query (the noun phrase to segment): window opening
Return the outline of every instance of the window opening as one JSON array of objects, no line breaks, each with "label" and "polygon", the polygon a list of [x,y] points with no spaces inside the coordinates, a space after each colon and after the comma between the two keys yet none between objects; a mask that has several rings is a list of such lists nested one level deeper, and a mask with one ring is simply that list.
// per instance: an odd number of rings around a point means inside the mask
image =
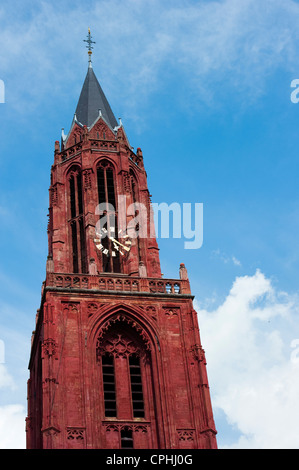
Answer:
[{"label": "window opening", "polygon": [[133,435],[132,430],[129,429],[129,428],[125,428],[121,430],[121,448],[124,449],[129,448],[133,448]]},{"label": "window opening", "polygon": [[[103,213],[107,218],[107,223],[104,227],[109,235],[118,240],[117,218],[115,189],[114,180],[114,172],[109,162],[104,160],[100,162],[100,164],[97,170],[98,196],[99,204],[103,204],[107,211]],[[101,240],[103,247],[102,251],[103,269],[104,272],[120,272],[120,262],[118,250],[115,248],[114,243],[108,236],[103,236]]]},{"label": "window opening", "polygon": [[86,254],[86,246],[83,213],[83,203],[82,180],[81,174],[77,168],[71,174],[69,180],[70,219],[71,235],[72,256],[73,260],[73,272],[76,273],[80,272],[85,273],[87,272]]},{"label": "window opening", "polygon": [[102,356],[102,367],[103,381],[104,393],[105,415],[107,417],[117,417],[116,404],[115,377],[114,366],[114,361],[113,357],[106,354],[106,355]]},{"label": "window opening", "polygon": [[131,385],[133,415],[134,418],[139,417],[144,417],[145,413],[144,412],[144,402],[142,384],[142,380],[140,363],[140,359],[137,355],[133,355],[129,357],[129,362]]},{"label": "window opening", "polygon": [[77,230],[76,221],[73,221],[71,224],[72,239],[72,243],[73,261],[73,271],[74,273],[78,273],[78,258],[77,239]]}]

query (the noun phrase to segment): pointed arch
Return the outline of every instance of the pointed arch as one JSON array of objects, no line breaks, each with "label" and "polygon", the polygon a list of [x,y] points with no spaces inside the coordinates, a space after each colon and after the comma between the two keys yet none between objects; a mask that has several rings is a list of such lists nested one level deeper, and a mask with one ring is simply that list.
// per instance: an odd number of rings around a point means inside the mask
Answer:
[{"label": "pointed arch", "polygon": [[[138,209],[138,205],[141,201],[140,202],[139,184],[137,175],[133,168],[130,168],[129,172],[130,178],[130,182],[132,198],[132,201],[134,205],[135,209],[135,216],[137,215]],[[141,243],[139,233],[140,228],[139,223],[135,226],[135,231],[139,234],[136,238],[137,248],[138,264],[143,261]]]},{"label": "pointed arch", "polygon": [[108,235],[110,235],[117,240],[118,238],[118,227],[117,204],[116,170],[114,166],[110,160],[106,158],[101,158],[96,165],[98,200],[99,206],[106,220],[102,227],[107,232],[101,234],[102,260],[103,271],[118,273],[121,271],[121,266],[119,253],[111,240]]},{"label": "pointed arch", "polygon": [[118,426],[120,421],[129,423],[132,428],[132,445],[141,448],[153,445],[148,442],[139,440],[145,438],[144,433],[139,433],[140,429],[135,427],[143,420],[146,433],[153,431],[153,435],[158,436],[157,416],[161,413],[161,387],[159,370],[161,366],[160,349],[158,337],[155,327],[145,317],[143,309],[133,307],[119,303],[118,305],[110,306],[90,318],[89,335],[87,339],[88,349],[92,356],[92,360],[96,366],[95,369],[98,382],[98,393],[95,397],[95,407],[100,410],[99,420],[105,433],[109,433],[112,425],[117,432],[117,444],[122,448],[123,444]]},{"label": "pointed arch", "polygon": [[98,161],[96,166],[97,170],[98,192],[99,204],[104,203],[108,203],[114,207],[115,211],[117,210],[116,203],[116,193],[115,174],[115,170],[114,166],[109,159],[103,158]]},{"label": "pointed arch", "polygon": [[[110,330],[116,330],[120,329],[128,331],[130,329],[133,331],[135,336],[138,336],[138,340],[139,346],[136,345],[134,352],[137,352],[138,349],[140,349],[140,343],[145,351],[151,351],[151,342],[149,337],[147,333],[136,321],[131,318],[124,312],[119,312],[116,314],[111,316],[102,326],[99,332],[97,339],[97,348],[101,348],[102,341]],[[130,349],[128,349],[125,354],[130,355]],[[128,334],[130,337],[131,335],[129,332]]]},{"label": "pointed arch", "polygon": [[143,338],[145,342],[149,345],[149,349],[156,354],[158,354],[160,347],[159,335],[154,322],[150,317],[145,317],[144,310],[137,306],[133,307],[124,303],[119,302],[119,303],[105,307],[104,309],[99,309],[98,313],[90,317],[90,322],[88,330],[88,341],[94,346],[96,343],[98,337],[102,335],[101,331],[106,331],[110,325],[116,322],[125,322],[131,325]]},{"label": "pointed arch", "polygon": [[77,273],[81,272],[86,273],[87,272],[86,251],[86,240],[84,224],[84,202],[83,197],[82,176],[81,167],[77,164],[73,164],[68,170],[66,179],[67,183],[68,203],[68,219],[70,243],[72,250],[72,272]]}]

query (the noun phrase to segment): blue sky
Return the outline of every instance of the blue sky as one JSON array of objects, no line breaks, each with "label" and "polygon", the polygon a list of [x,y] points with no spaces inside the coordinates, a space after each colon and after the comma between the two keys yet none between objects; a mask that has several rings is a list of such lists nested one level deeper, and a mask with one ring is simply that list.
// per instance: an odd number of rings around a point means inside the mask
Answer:
[{"label": "blue sky", "polygon": [[0,363],[0,448],[24,447],[24,421],[26,413],[26,385],[31,333],[39,303],[47,253],[47,225],[48,191],[55,140],[60,140],[61,128],[68,132],[87,69],[85,38],[89,26],[96,43],[93,56],[93,67],[117,118],[121,117],[132,147],[142,147],[153,202],[204,203],[204,242],[200,250],[185,250],[183,239],[159,240],[162,269],[165,277],[177,278],[180,262],[186,263],[198,313],[202,342],[206,353],[219,448],[299,448],[298,365],[293,341],[299,338],[298,316],[299,230],[298,165],[299,105],[291,102],[291,81],[299,77],[299,2],[292,0],[236,0],[210,1],[174,0],[169,4],[160,0],[89,1],[88,6],[77,1],[45,2],[4,0],[0,7],[0,78],[5,84],[5,103],[0,104],[0,220],[1,224],[0,291],[0,339],[5,345],[5,360]]}]

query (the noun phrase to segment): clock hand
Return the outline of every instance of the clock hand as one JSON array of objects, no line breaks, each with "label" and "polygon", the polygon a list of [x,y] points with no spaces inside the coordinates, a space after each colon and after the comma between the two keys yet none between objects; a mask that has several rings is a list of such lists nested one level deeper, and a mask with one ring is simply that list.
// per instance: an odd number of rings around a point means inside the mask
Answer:
[{"label": "clock hand", "polygon": [[127,247],[122,244],[112,237],[110,237],[110,240],[114,242],[115,243],[116,243],[121,246],[121,247],[127,251],[130,251],[130,248]]}]

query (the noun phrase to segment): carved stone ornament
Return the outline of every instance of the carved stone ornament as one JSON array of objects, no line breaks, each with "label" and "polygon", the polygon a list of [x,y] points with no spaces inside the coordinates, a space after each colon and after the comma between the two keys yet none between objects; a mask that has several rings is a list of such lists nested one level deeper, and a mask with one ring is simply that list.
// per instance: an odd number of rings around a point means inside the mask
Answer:
[{"label": "carved stone ornament", "polygon": [[127,338],[121,334],[116,334],[110,336],[102,342],[97,345],[97,350],[98,354],[102,354],[107,353],[116,357],[127,357],[133,354],[139,354],[139,349],[135,342]]},{"label": "carved stone ornament", "polygon": [[87,305],[88,315],[89,317],[96,313],[98,310],[98,304],[94,303],[90,303]]},{"label": "carved stone ornament", "polygon": [[49,338],[45,340],[44,340],[42,344],[42,349],[43,353],[42,357],[48,357],[55,356],[56,354],[57,349],[57,345],[55,341],[53,339]]},{"label": "carved stone ornament", "polygon": [[101,347],[100,346],[104,338],[111,327],[114,326],[120,325],[122,322],[128,325],[137,332],[141,339],[144,345],[146,350],[151,350],[151,343],[149,338],[147,334],[141,326],[137,322],[130,318],[125,314],[119,313],[108,320],[102,327],[99,334],[97,343],[97,347]]},{"label": "carved stone ornament", "polygon": [[128,173],[127,171],[123,173],[123,183],[124,191],[129,194],[130,194],[131,188],[131,183],[129,171]]},{"label": "carved stone ornament", "polygon": [[197,344],[196,344],[191,347],[190,351],[192,354],[194,359],[200,362],[206,363],[205,354],[205,352],[201,346]]},{"label": "carved stone ornament", "polygon": [[106,429],[106,433],[113,432],[120,432],[123,430],[130,430],[128,431],[147,433],[148,431],[149,425],[147,424],[139,424],[127,423],[129,424],[121,423],[112,423],[114,424],[103,423],[103,425]]},{"label": "carved stone ornament", "polygon": [[176,307],[163,307],[165,315],[169,317],[178,316],[179,311],[180,309]]},{"label": "carved stone ornament", "polygon": [[53,206],[57,205],[58,201],[57,186],[53,186],[52,188],[51,186],[51,200],[52,206]]},{"label": "carved stone ornament", "polygon": [[83,175],[84,187],[85,191],[89,190],[91,187],[91,170],[85,170],[83,171]]},{"label": "carved stone ornament", "polygon": [[84,440],[84,434],[85,430],[82,428],[68,428],[67,431],[67,439],[72,441],[77,440]]},{"label": "carved stone ornament", "polygon": [[195,430],[193,429],[179,429],[177,430],[179,441],[192,441],[194,440],[194,436]]},{"label": "carved stone ornament", "polygon": [[152,306],[146,306],[145,309],[146,313],[152,318],[155,320],[157,320],[157,312],[156,307],[151,305]]}]

